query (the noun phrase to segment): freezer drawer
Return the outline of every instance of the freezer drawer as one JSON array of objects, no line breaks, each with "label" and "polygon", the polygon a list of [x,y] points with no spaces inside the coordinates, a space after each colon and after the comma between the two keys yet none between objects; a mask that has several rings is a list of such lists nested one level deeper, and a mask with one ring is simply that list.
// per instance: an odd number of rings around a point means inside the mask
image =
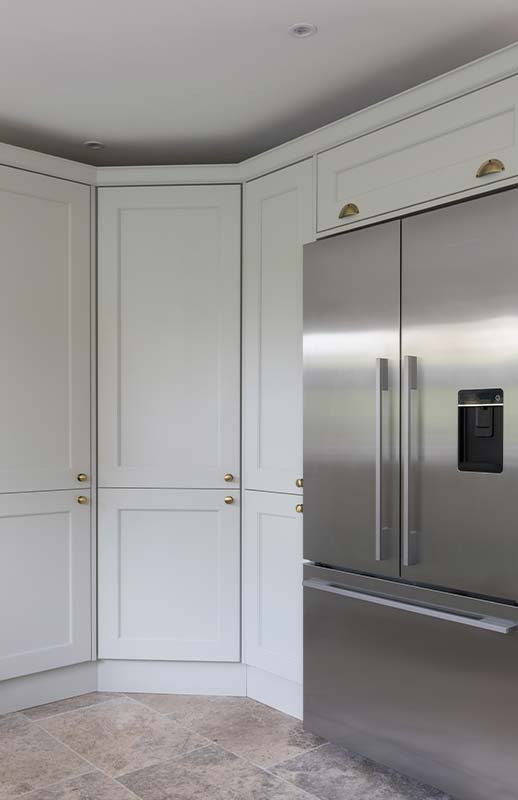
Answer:
[{"label": "freezer drawer", "polygon": [[304,724],[307,729],[465,800],[518,800],[518,761],[516,757],[516,738],[518,726],[518,682],[515,675],[518,656],[517,607],[469,599],[337,571],[306,567],[304,586]]}]

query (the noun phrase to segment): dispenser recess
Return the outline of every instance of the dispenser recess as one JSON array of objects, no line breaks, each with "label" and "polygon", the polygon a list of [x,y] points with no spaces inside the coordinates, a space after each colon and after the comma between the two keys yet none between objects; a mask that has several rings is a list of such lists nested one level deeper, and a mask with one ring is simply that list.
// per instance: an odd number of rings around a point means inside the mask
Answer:
[{"label": "dispenser recess", "polygon": [[503,390],[499,388],[460,390],[458,394],[458,469],[467,472],[501,473],[503,469]]}]

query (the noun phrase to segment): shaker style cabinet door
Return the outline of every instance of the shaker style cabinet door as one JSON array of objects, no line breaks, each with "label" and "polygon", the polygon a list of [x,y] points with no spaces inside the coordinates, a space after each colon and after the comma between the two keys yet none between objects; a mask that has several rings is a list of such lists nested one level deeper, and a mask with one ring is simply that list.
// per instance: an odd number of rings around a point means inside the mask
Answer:
[{"label": "shaker style cabinet door", "polygon": [[272,491],[300,493],[301,489],[296,482],[302,478],[302,274],[303,244],[314,239],[313,208],[313,176],[312,159],[300,163],[248,183],[245,190],[243,376],[244,428],[244,467],[246,488]]},{"label": "shaker style cabinet door", "polygon": [[78,504],[76,491],[0,494],[0,676],[1,680],[64,666],[92,659],[91,612],[91,550],[89,490],[81,490],[87,502]]},{"label": "shaker style cabinet door", "polygon": [[[0,396],[0,493],[74,488],[88,484],[90,472],[90,190],[88,186],[0,166],[0,253],[1,275],[0,306],[0,370],[2,377]],[[80,484],[76,478],[82,472],[88,480]]]},{"label": "shaker style cabinet door", "polygon": [[[190,490],[141,489],[125,490],[101,489],[99,493],[99,658],[211,661],[239,661],[240,575],[239,495],[217,490]],[[231,505],[224,502],[230,495],[235,499]]]},{"label": "shaker style cabinet door", "polygon": [[291,495],[250,491],[246,491],[245,496],[243,547],[244,657],[246,663],[289,680],[302,683],[302,513],[296,511],[298,498]]},{"label": "shaker style cabinet door", "polygon": [[161,186],[155,187],[104,188],[99,191],[99,485],[107,487],[225,488],[239,485],[240,390],[240,186]]}]

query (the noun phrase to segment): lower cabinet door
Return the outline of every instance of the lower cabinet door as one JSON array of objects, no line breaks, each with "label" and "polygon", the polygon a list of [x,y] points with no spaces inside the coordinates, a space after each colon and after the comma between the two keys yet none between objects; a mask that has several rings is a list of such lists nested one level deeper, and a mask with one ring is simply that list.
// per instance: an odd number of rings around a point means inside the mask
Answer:
[{"label": "lower cabinet door", "polygon": [[86,661],[92,658],[91,538],[89,491],[83,491],[84,502],[79,503],[76,491],[33,492],[0,495],[0,679],[6,679]]},{"label": "lower cabinet door", "polygon": [[302,514],[295,510],[301,498],[294,495],[247,491],[245,497],[243,544],[244,637],[245,663],[294,681],[302,683]]},{"label": "lower cabinet door", "polygon": [[240,661],[240,512],[239,493],[234,491],[232,503],[226,504],[226,493],[220,490],[104,489],[99,491],[99,657],[107,659],[139,659],[209,661]]}]

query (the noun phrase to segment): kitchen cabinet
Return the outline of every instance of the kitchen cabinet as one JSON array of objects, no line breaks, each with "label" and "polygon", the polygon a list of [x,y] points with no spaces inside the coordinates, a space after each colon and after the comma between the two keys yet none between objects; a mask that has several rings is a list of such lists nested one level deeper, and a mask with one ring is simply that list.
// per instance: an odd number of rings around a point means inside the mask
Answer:
[{"label": "kitchen cabinet", "polygon": [[100,489],[99,496],[99,656],[105,659],[141,659],[207,661],[240,661],[240,511],[239,494],[220,490]]},{"label": "kitchen cabinet", "polygon": [[518,77],[512,77],[392,124],[319,154],[318,159],[318,230],[322,231],[346,225],[393,211],[454,194],[515,176],[518,172],[518,130],[515,123],[517,111]]},{"label": "kitchen cabinet", "polygon": [[299,494],[302,490],[296,483],[302,476],[302,246],[314,238],[313,205],[313,161],[309,159],[248,183],[245,190],[244,238],[243,381],[244,427],[244,468],[246,488]]},{"label": "kitchen cabinet", "polygon": [[[92,659],[91,546],[90,523],[90,491],[81,489],[81,496],[75,491],[24,492],[0,495],[0,606],[3,610],[0,620],[0,680],[59,667]],[[84,497],[87,502],[77,503],[78,496]]]},{"label": "kitchen cabinet", "polygon": [[250,665],[298,683],[302,682],[302,513],[296,511],[301,498],[291,495],[252,491],[245,491],[243,548],[244,626],[244,660]]},{"label": "kitchen cabinet", "polygon": [[99,316],[99,485],[106,487],[222,488],[239,484],[240,444],[240,227],[241,187],[231,186],[173,186],[106,188],[99,191],[99,250],[98,254]]},{"label": "kitchen cabinet", "polygon": [[[0,299],[0,365],[3,378],[0,396],[0,493],[66,489],[90,484],[90,186],[1,166],[0,171],[0,255],[3,266]],[[76,478],[81,473],[87,477],[81,485]]]}]

